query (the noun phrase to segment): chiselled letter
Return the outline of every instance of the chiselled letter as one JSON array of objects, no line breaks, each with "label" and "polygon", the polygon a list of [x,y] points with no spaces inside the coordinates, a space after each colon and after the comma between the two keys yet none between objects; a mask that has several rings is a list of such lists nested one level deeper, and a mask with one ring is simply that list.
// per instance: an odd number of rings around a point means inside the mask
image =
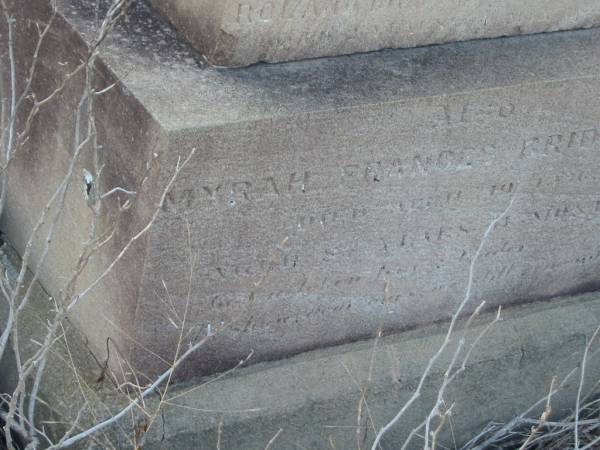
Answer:
[{"label": "chiselled letter", "polygon": [[355,208],[352,209],[352,219],[356,219],[359,217],[366,217],[367,215],[367,209],[363,207],[359,209]]},{"label": "chiselled letter", "polygon": [[245,200],[250,201],[252,201],[251,200],[249,196],[249,191],[253,185],[249,182],[244,182],[246,181],[242,182],[237,182],[233,183],[232,188],[232,194],[236,196],[241,194]]},{"label": "chiselled letter", "polygon": [[319,11],[317,5],[317,0],[305,0],[305,4],[303,9],[302,18],[313,17],[318,17],[319,15]]},{"label": "chiselled letter", "polygon": [[376,11],[378,9],[388,8],[389,9],[396,8],[400,8],[402,5],[402,0],[372,0],[371,2],[371,6],[370,10],[372,11]]},{"label": "chiselled letter", "polygon": [[423,174],[428,172],[432,165],[432,161],[430,157],[426,156],[421,158],[421,155],[415,155],[413,159],[413,167],[412,169],[413,173],[421,173]]},{"label": "chiselled letter", "polygon": [[454,192],[448,192],[446,198],[446,203],[449,204],[455,201],[459,201],[460,200],[462,195],[462,191],[458,191]]},{"label": "chiselled letter", "polygon": [[521,157],[531,157],[543,153],[543,145],[541,145],[541,141],[539,137],[534,138],[525,140],[523,146],[521,153]]},{"label": "chiselled letter", "polygon": [[186,189],[184,190],[183,191],[183,198],[185,202],[185,206],[188,208],[191,208],[193,204],[194,196],[194,190],[192,189]]},{"label": "chiselled letter", "polygon": [[442,169],[446,169],[450,167],[453,163],[455,159],[455,155],[453,151],[446,150],[442,151],[441,151],[438,157],[438,168]]},{"label": "chiselled letter", "polygon": [[500,185],[493,185],[491,188],[490,195],[494,195],[499,192],[504,193],[512,193],[516,187],[515,183],[512,182]]},{"label": "chiselled letter", "polygon": [[404,171],[403,162],[401,159],[397,158],[392,161],[392,168],[389,175],[391,176],[395,176],[400,177],[404,175]]},{"label": "chiselled letter", "polygon": [[175,204],[175,194],[171,191],[166,194],[165,199],[162,206],[163,211],[169,211],[170,207],[168,206],[171,204]]},{"label": "chiselled letter", "polygon": [[282,18],[289,19],[297,16],[298,11],[301,11],[300,7],[304,0],[284,0]]},{"label": "chiselled letter", "polygon": [[444,116],[448,125],[452,125],[456,123],[466,123],[466,118],[468,111],[468,105],[464,104],[460,110],[459,115],[455,115],[452,110],[450,105],[443,105],[442,107],[444,112]]},{"label": "chiselled letter", "polygon": [[552,135],[547,138],[546,145],[546,153],[548,153],[552,151],[556,152],[560,152],[560,147],[562,143],[563,139],[563,136],[559,134],[555,135]]},{"label": "chiselled letter", "polygon": [[238,5],[237,18],[237,22],[240,24],[246,24],[251,23],[253,22],[252,15],[252,6],[249,4],[240,3]]},{"label": "chiselled letter", "polygon": [[217,198],[216,197],[219,192],[222,188],[221,184],[213,188],[214,187],[208,186],[203,186],[202,189],[212,200],[216,200]]},{"label": "chiselled letter", "polygon": [[295,172],[290,175],[290,179],[288,189],[291,194],[295,187],[299,187],[302,193],[306,192],[310,176],[310,172],[306,171],[303,174],[299,174]]},{"label": "chiselled letter", "polygon": [[375,161],[377,162],[369,163],[365,169],[364,177],[367,182],[377,182],[381,181],[381,177],[379,173],[382,165],[380,161]]},{"label": "chiselled letter", "polygon": [[267,189],[271,191],[273,193],[279,196],[280,194],[277,184],[274,178],[270,176],[270,177],[265,178],[266,185]]},{"label": "chiselled letter", "polygon": [[355,164],[349,164],[351,165],[347,165],[342,168],[343,176],[349,178],[354,178],[359,170],[361,170],[359,166]]},{"label": "chiselled letter", "polygon": [[267,1],[262,7],[258,15],[260,21],[264,22],[268,22],[272,21],[274,16],[275,10],[275,6],[273,2],[271,1]]},{"label": "chiselled letter", "polygon": [[591,130],[586,130],[582,132],[581,147],[588,147],[592,146],[597,143],[598,139],[598,131],[595,129],[589,129]]},{"label": "chiselled letter", "polygon": [[514,114],[516,109],[515,105],[511,103],[507,103],[509,104],[503,105],[501,106],[499,112],[500,117],[505,118],[510,116]]}]

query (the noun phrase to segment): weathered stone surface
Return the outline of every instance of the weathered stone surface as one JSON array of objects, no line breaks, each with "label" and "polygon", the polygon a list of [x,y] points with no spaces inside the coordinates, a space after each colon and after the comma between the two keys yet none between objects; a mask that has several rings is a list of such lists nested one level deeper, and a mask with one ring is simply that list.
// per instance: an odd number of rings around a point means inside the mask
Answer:
[{"label": "weathered stone surface", "polygon": [[[100,417],[107,417],[106,404],[113,405],[115,411],[122,404],[124,399],[114,393],[110,382],[102,383],[103,379],[101,363],[94,359],[86,344],[86,338],[80,331],[71,326],[68,320],[62,323],[62,331],[53,344],[51,354],[46,360],[44,374],[41,380],[40,393],[42,401],[38,402],[36,410],[38,423],[53,424],[45,427],[46,434],[57,443],[67,431],[69,424],[77,420],[83,426],[95,425]],[[25,363],[39,351],[39,345],[46,337],[48,323],[54,316],[54,304],[47,293],[40,284],[36,283],[31,292],[30,300],[19,318],[18,334],[20,338],[18,342],[21,364]],[[9,345],[0,362],[0,393],[12,395],[18,384],[18,372],[13,345]],[[10,245],[3,243],[0,247],[0,266],[2,271],[9,274],[9,278],[14,281],[20,269],[21,260]],[[0,323],[5,325],[8,314],[6,302],[0,303]],[[32,374],[28,386],[33,386]],[[108,442],[114,442],[114,436],[110,436]],[[26,280],[31,282],[31,273]],[[82,409],[83,404],[90,405]],[[82,446],[78,448],[90,448]]]},{"label": "weathered stone surface", "polygon": [[[221,439],[223,448],[263,448],[279,430],[284,429],[271,448],[279,450],[293,450],[299,446],[312,449],[340,448],[357,448],[356,426],[361,390],[357,386],[368,387],[368,415],[376,429],[388,423],[415,391],[427,363],[444,338],[447,328],[445,324],[388,337],[376,345],[370,341],[310,352],[281,362],[272,362],[242,369],[231,377],[194,389],[194,384],[182,385],[172,393],[177,397],[164,410],[165,428],[154,427],[145,447],[151,450],[163,448],[163,442],[182,448],[213,449],[218,437],[219,422],[223,420]],[[560,382],[580,364],[586,340],[597,328],[600,310],[597,292],[566,299],[555,299],[549,304],[529,304],[504,310],[504,320],[496,324],[475,349],[466,369],[448,389],[444,398],[447,405],[452,405],[452,424],[444,426],[438,443],[447,447],[462,446],[479,434],[490,422],[505,423],[546,397],[554,376]],[[451,350],[437,364],[420,397],[383,439],[382,448],[388,450],[397,449],[431,411],[451,357]],[[552,399],[552,418],[563,418],[572,412],[578,384],[575,371],[562,391]],[[586,371],[585,393],[597,381],[600,365],[597,355],[589,360]],[[492,319],[492,314],[483,317],[464,335],[468,346]],[[219,405],[219,409],[240,412],[223,416],[219,413],[207,414],[193,409],[208,409],[212,405]],[[370,448],[375,435],[370,428],[365,434],[365,448]],[[422,448],[423,440],[416,436],[407,448]],[[542,408],[535,408],[529,417],[539,418]]]},{"label": "weathered stone surface", "polygon": [[458,0],[428,0],[424,1],[392,0],[148,0],[150,4],[167,17],[191,43],[215,65],[242,66],[262,61],[275,62],[370,51],[385,48],[403,48],[457,41],[588,27],[600,24],[600,4],[594,0],[488,0],[473,2]]},{"label": "weathered stone surface", "polygon": [[[135,7],[103,53],[102,87],[121,79],[118,86],[99,102],[97,115],[106,168],[113,178],[101,181],[103,191],[117,185],[139,193],[134,207],[123,220],[129,227],[92,262],[84,280],[93,280],[128,237],[144,226],[178,158],[197,148],[197,153],[175,184],[152,231],[74,313],[73,321],[90,336],[90,344],[101,353],[109,335],[136,366],[149,374],[161,370],[172,357],[180,332],[172,323],[183,314],[189,298],[188,320],[197,335],[218,332],[213,341],[193,360],[181,376],[224,369],[254,351],[253,361],[280,357],[310,349],[371,336],[383,320],[387,330],[402,330],[447,318],[464,295],[470,262],[488,224],[516,197],[511,211],[492,233],[477,266],[470,310],[485,300],[491,307],[597,288],[600,263],[600,199],[597,195],[600,141],[600,73],[600,29],[485,41],[234,70],[205,69],[140,4]],[[74,88],[54,115],[58,126],[39,128],[18,168],[22,176],[13,179],[4,227],[21,251],[35,210],[44,205],[68,154],[68,124]],[[73,185],[63,226],[42,278],[55,296],[92,218],[80,185]],[[64,15],[55,41],[81,46],[77,36],[92,34],[94,1],[61,2]],[[47,45],[48,80],[60,78],[65,56],[55,54],[63,47]],[[57,167],[49,174],[47,163]]]},{"label": "weathered stone surface", "polygon": [[[354,448],[356,444],[357,409],[362,393],[357,386],[368,387],[369,420],[378,428],[390,420],[414,392],[426,365],[445,337],[447,324],[439,324],[384,338],[314,351],[285,360],[241,368],[226,377],[203,379],[171,387],[161,414],[146,436],[144,448],[214,449],[218,440],[224,449],[264,448],[280,428],[284,430],[270,447],[278,450],[304,448],[321,449],[333,442],[337,448]],[[503,320],[495,324],[474,349],[464,371],[446,391],[445,402],[454,405],[452,426],[445,425],[439,437],[439,443],[448,447],[465,444],[491,422],[507,422],[547,396],[552,378],[557,377],[555,387],[570,373],[569,382],[552,399],[552,417],[560,420],[572,412],[580,374],[573,370],[580,365],[587,340],[597,328],[600,317],[600,298],[596,292],[567,298],[556,298],[549,302],[522,305],[503,310]],[[54,421],[45,424],[46,433],[56,441],[66,431],[62,425],[72,423],[84,404],[86,414],[79,418],[81,425],[98,423],[98,417],[109,417],[124,406],[125,395],[116,393],[108,379],[100,380],[101,367],[90,356],[77,332],[66,326],[69,348],[68,353],[62,340],[55,347],[40,394],[53,409]],[[383,441],[383,449],[395,449],[430,412],[452,355],[452,348],[438,361],[419,398]],[[27,335],[42,339],[49,308],[47,296],[40,287],[34,291],[35,295],[21,324]],[[85,443],[74,448],[129,448],[133,425],[124,419],[119,425],[96,435],[96,445]],[[493,314],[482,315],[464,333],[465,321],[458,321],[457,327],[468,348],[494,318]],[[587,361],[584,395],[597,383],[600,366],[596,345]],[[0,392],[10,392],[14,363],[8,357],[0,363]],[[5,246],[0,251],[0,263],[3,270],[15,271],[15,253]],[[157,411],[159,400],[152,396],[146,400],[147,411]],[[373,442],[373,430],[369,426],[364,438],[366,449]],[[531,411],[530,417],[536,419],[542,414],[539,408]],[[35,350],[34,342],[22,342],[28,351]],[[416,437],[411,448],[419,448],[422,441]],[[49,421],[47,414],[39,420]]]}]

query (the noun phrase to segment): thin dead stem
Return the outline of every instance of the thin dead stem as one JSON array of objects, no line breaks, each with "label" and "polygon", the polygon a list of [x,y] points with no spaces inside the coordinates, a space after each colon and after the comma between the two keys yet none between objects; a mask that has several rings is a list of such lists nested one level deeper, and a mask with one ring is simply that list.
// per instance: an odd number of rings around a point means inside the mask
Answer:
[{"label": "thin dead stem", "polygon": [[489,224],[470,263],[468,279],[465,295],[463,299],[452,317],[448,330],[442,343],[435,354],[432,356],[423,372],[416,390],[410,398],[393,418],[378,432],[372,445],[372,450],[376,450],[382,438],[402,417],[412,405],[421,395],[424,383],[428,378],[431,371],[434,365],[450,343],[457,322],[460,316],[471,297],[471,292],[473,288],[476,263],[488,239],[494,228],[506,215],[511,208],[516,197],[513,196],[505,210]]}]

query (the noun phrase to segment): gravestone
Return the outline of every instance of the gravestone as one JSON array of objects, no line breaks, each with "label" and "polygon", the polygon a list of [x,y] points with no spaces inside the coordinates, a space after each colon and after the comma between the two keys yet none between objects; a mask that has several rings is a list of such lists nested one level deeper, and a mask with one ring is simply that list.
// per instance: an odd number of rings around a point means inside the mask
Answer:
[{"label": "gravestone", "polygon": [[[597,289],[600,264],[600,196],[597,191],[600,143],[600,29],[471,42],[231,70],[204,67],[144,5],[138,3],[108,41],[99,71],[99,89],[120,82],[98,101],[97,119],[106,178],[98,182],[104,192],[115,186],[138,193],[133,206],[120,220],[124,227],[91,263],[81,282],[93,282],[132,235],[142,229],[152,215],[178,160],[197,150],[168,193],[156,223],[107,277],[73,310],[73,322],[89,336],[90,347],[101,353],[109,336],[133,365],[149,375],[162,371],[171,360],[180,337],[179,320],[184,316],[193,336],[216,335],[190,362],[180,377],[226,369],[253,352],[253,362],[369,337],[381,326],[392,332],[447,319],[465,295],[470,263],[488,225],[513,202],[512,207],[492,231],[476,264],[472,297],[465,311],[472,311],[483,301],[493,307]],[[33,223],[33,212],[44,206],[68,160],[72,110],[79,91],[71,89],[53,113],[54,126],[36,130],[15,170],[23,176],[12,178],[4,228],[21,253]],[[57,296],[93,218],[82,185],[73,185],[49,261],[41,272],[44,285]],[[77,63],[77,37],[93,36],[94,1],[58,2],[65,25],[45,49],[45,69],[52,73],[38,82],[59,79]],[[128,198],[119,194],[112,197],[107,218]],[[84,157],[79,171],[92,163]]]},{"label": "gravestone", "polygon": [[465,40],[587,27],[600,24],[600,4],[594,0],[488,0],[473,2],[456,0],[243,0],[147,0],[159,11],[170,20],[187,39],[215,65],[242,66],[262,61],[275,62],[370,51],[386,48],[403,48]]}]

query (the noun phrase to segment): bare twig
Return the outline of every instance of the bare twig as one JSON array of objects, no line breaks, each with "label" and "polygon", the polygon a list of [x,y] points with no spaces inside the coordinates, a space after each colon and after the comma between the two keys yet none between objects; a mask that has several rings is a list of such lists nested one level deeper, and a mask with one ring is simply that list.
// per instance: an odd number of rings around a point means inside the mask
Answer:
[{"label": "bare twig", "polygon": [[552,410],[551,407],[551,401],[553,390],[554,385],[556,381],[556,376],[552,380],[545,407],[539,421],[536,426],[533,426],[529,435],[525,442],[519,447],[519,450],[525,450],[534,438],[547,423],[547,420],[550,416]]},{"label": "bare twig", "polygon": [[265,446],[265,450],[269,450],[284,430],[282,429],[284,428],[280,428],[279,430],[268,443],[266,447]]},{"label": "bare twig", "polygon": [[381,428],[376,437],[372,445],[372,450],[376,450],[383,436],[394,426],[417,399],[421,396],[422,388],[434,365],[445,350],[451,341],[451,337],[457,322],[463,310],[470,299],[474,281],[474,274],[477,261],[490,234],[499,221],[502,220],[511,208],[516,197],[513,196],[505,210],[489,224],[471,261],[469,271],[468,281],[464,298],[459,305],[451,320],[448,330],[442,343],[437,351],[429,361],[423,372],[416,390],[410,398],[388,424]]},{"label": "bare twig", "polygon": [[584,352],[581,364],[580,375],[580,380],[576,397],[575,416],[574,441],[574,446],[575,450],[579,450],[579,424],[580,404],[582,392],[585,380],[585,374],[589,350],[597,335],[600,331],[600,327],[595,330],[595,331],[586,346]]}]

